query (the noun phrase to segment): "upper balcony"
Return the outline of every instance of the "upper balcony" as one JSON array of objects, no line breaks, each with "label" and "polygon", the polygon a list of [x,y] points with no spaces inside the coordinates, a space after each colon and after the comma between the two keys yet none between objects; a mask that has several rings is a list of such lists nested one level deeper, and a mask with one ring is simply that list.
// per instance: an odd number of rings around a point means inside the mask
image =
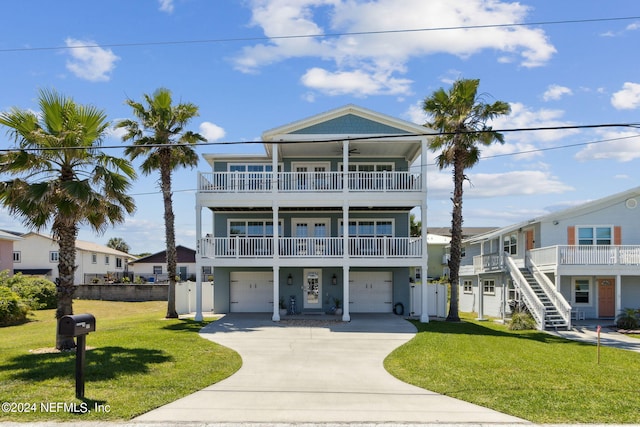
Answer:
[{"label": "upper balcony", "polygon": [[423,189],[421,175],[420,173],[387,171],[375,172],[330,172],[216,172],[199,174],[198,191],[202,193],[254,193],[275,192],[279,193],[314,192],[328,193],[333,192],[341,192],[345,189],[349,192],[367,192],[371,193],[406,192],[420,193]]}]

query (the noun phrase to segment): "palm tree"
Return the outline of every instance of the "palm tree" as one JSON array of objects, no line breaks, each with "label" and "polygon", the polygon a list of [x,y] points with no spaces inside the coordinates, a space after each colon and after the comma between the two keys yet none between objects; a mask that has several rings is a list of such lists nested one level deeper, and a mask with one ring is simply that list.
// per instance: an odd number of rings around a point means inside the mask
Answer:
[{"label": "palm tree", "polygon": [[451,292],[450,306],[447,321],[459,321],[458,307],[459,279],[459,271],[461,258],[463,185],[466,178],[465,170],[475,165],[480,159],[480,145],[487,146],[495,142],[504,143],[504,138],[502,134],[492,130],[486,123],[490,120],[510,113],[510,106],[507,102],[497,101],[491,104],[485,103],[478,93],[479,79],[462,79],[454,82],[449,91],[440,88],[424,100],[423,108],[430,118],[425,125],[442,133],[431,140],[429,148],[433,151],[439,151],[437,162],[440,169],[453,165],[453,179],[454,183],[450,257],[449,261]]},{"label": "palm tree", "polygon": [[111,248],[122,252],[129,253],[130,248],[128,244],[122,238],[118,237],[112,237],[114,238],[110,238],[106,246]]},{"label": "palm tree", "polygon": [[[73,313],[72,298],[74,291],[74,275],[76,268],[76,254],[75,241],[80,225],[88,225],[96,232],[104,232],[108,226],[123,222],[126,214],[135,211],[134,200],[126,193],[136,175],[129,161],[104,154],[99,147],[109,124],[103,111],[92,106],[76,104],[72,99],[61,95],[54,91],[41,90],[39,96],[40,113],[14,108],[0,114],[0,123],[8,128],[8,132],[15,140],[17,148],[0,155],[0,173],[8,175],[10,179],[0,182],[0,202],[13,214],[19,217],[27,228],[38,230],[50,226],[53,237],[59,245],[58,260],[58,299],[56,319]],[[56,349],[74,348],[73,338],[56,335]]]},{"label": "palm tree", "polygon": [[174,107],[170,90],[160,87],[152,95],[144,94],[145,105],[129,99],[125,102],[133,109],[133,114],[137,120],[124,120],[118,123],[116,127],[126,129],[123,141],[132,140],[134,145],[126,148],[125,153],[133,160],[141,156],[146,156],[141,166],[143,174],[148,175],[157,169],[160,173],[160,185],[164,203],[164,211],[167,267],[169,279],[167,318],[178,318],[175,305],[176,263],[177,256],[175,241],[175,219],[172,204],[172,172],[180,167],[195,167],[198,162],[198,157],[192,145],[206,139],[196,133],[184,129],[192,118],[198,116],[198,107],[190,103],[180,103]]}]

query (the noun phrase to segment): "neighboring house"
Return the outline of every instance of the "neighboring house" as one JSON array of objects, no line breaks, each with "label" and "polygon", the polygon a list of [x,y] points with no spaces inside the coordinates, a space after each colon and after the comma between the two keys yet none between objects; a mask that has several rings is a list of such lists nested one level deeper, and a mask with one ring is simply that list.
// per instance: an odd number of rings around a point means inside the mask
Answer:
[{"label": "neighboring house", "polygon": [[[295,297],[297,312],[309,313],[329,312],[338,298],[343,308],[342,320],[349,321],[351,313],[379,312],[389,313],[409,308],[411,301],[410,276],[417,266],[427,275],[427,232],[424,226],[421,237],[410,237],[410,211],[418,206],[421,211],[421,223],[426,224],[426,157],[429,129],[353,105],[349,105],[267,131],[262,135],[266,155],[204,155],[212,171],[199,173],[196,213],[198,285],[207,273],[215,276],[214,312],[271,312],[273,320],[280,320],[278,301],[283,300],[287,304]],[[420,320],[428,321],[426,292],[422,292]],[[212,230],[202,230],[203,211],[212,216]]]},{"label": "neighboring house", "polygon": [[[76,240],[76,263],[77,267],[74,280],[74,284],[83,284],[95,282],[101,283],[119,280],[128,273],[128,263],[136,258],[131,255],[114,249],[107,246],[85,241]],[[22,239],[14,244],[13,254],[14,264],[13,269],[14,273],[42,276],[53,281],[58,277],[58,256],[59,246],[53,238],[33,232],[22,235]]]},{"label": "neighboring house", "polygon": [[463,240],[464,252],[460,273],[460,310],[479,312],[479,317],[509,315],[510,305],[521,303],[527,306],[541,329],[570,327],[572,319],[613,319],[624,307],[640,308],[640,206],[640,186],[627,191]]},{"label": "neighboring house", "polygon": [[23,239],[20,236],[14,233],[0,230],[0,271],[7,270],[11,276],[13,273],[15,259],[15,255],[14,248],[15,243]]},{"label": "neighboring house", "polygon": [[[134,277],[139,277],[144,280],[150,282],[164,282],[168,281],[168,274],[166,258],[166,250],[140,258],[130,263],[131,264]],[[195,271],[196,267],[195,254],[195,250],[180,245],[176,246],[177,256],[177,274],[181,281],[191,280],[195,280]]]},{"label": "neighboring house", "polygon": [[[451,239],[450,237],[427,233],[428,259],[428,274],[427,281],[436,281],[449,276],[448,261],[448,249]],[[410,278],[410,281],[415,280],[416,283],[421,283],[422,279],[422,267],[415,267],[412,271]]]}]

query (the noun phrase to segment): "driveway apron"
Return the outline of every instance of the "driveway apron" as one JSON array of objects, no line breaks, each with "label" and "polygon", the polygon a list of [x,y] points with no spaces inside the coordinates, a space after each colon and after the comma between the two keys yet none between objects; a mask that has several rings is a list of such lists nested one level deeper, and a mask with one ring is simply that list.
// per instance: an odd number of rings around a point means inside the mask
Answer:
[{"label": "driveway apron", "polygon": [[413,325],[400,317],[392,315],[353,315],[350,323],[329,320],[288,320],[273,323],[266,314],[230,314],[204,328],[200,333],[203,337],[235,350],[241,355],[243,362],[241,369],[230,377],[205,389],[140,416],[133,421],[143,422],[280,423],[382,422],[391,423],[493,423],[528,424],[527,421],[413,386],[405,383],[390,375],[383,367],[383,360],[391,351],[411,339],[416,331]]}]

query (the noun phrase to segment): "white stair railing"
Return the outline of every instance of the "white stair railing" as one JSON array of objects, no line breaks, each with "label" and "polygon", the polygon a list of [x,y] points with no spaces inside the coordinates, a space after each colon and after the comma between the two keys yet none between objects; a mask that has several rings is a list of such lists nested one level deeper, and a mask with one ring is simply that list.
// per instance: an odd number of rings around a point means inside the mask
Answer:
[{"label": "white stair railing", "polygon": [[509,254],[505,253],[504,255],[505,263],[504,263],[512,278],[516,287],[520,292],[525,303],[536,322],[539,330],[544,330],[545,326],[546,310],[544,306],[528,283],[527,281]]},{"label": "white stair railing", "polygon": [[526,265],[530,270],[534,277],[563,319],[566,323],[569,329],[571,326],[571,306],[547,276],[541,272],[537,265],[532,260],[528,254],[525,259]]}]

